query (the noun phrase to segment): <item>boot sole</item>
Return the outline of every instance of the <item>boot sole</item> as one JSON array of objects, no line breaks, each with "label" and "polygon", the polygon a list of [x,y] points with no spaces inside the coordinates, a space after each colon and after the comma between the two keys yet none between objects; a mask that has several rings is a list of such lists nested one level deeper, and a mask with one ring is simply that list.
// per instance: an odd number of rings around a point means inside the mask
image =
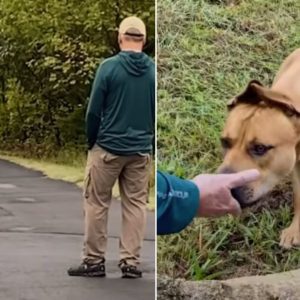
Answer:
[{"label": "boot sole", "polygon": [[89,277],[105,277],[106,275],[106,273],[100,272],[83,273],[78,273],[68,272],[69,277],[70,276],[74,276]]}]

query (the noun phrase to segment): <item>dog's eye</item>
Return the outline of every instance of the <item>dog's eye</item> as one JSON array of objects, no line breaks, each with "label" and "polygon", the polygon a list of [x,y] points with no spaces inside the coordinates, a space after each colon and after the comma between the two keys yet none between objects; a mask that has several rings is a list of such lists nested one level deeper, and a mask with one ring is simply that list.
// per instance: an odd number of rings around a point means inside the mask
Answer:
[{"label": "dog's eye", "polygon": [[274,146],[268,145],[259,144],[255,144],[250,147],[249,152],[253,155],[258,156],[262,156],[266,154],[270,149],[274,148]]},{"label": "dog's eye", "polygon": [[232,147],[232,143],[230,139],[226,138],[222,138],[220,139],[221,143],[221,144],[223,148],[224,149],[228,149]]}]

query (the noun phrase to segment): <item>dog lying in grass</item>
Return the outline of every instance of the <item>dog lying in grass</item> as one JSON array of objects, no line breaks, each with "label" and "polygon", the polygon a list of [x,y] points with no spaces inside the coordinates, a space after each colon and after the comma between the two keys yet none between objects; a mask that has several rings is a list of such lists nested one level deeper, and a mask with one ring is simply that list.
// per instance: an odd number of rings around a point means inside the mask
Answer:
[{"label": "dog lying in grass", "polygon": [[228,105],[229,109],[229,114],[222,134],[221,141],[224,152],[224,159],[219,169],[219,173],[230,173],[255,168],[259,170],[261,174],[260,179],[246,186],[237,188],[232,191],[234,197],[238,200],[242,207],[248,206],[255,202],[262,196],[268,192],[288,175],[293,174],[292,179],[294,195],[294,217],[289,227],[282,231],[280,245],[285,248],[290,248],[294,246],[300,246],[300,49],[297,49],[284,60],[270,88],[264,86],[256,80],[251,81],[243,92],[232,99]]}]

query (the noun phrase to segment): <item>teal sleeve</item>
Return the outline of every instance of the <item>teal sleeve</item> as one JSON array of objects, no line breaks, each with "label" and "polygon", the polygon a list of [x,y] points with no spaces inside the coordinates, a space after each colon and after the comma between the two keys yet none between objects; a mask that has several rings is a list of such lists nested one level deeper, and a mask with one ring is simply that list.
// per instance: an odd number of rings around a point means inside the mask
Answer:
[{"label": "teal sleeve", "polygon": [[90,97],[86,114],[86,133],[88,145],[88,148],[91,149],[95,143],[97,139],[98,131],[100,126],[102,114],[102,110],[108,88],[107,84],[106,75],[104,69],[101,64],[96,72],[96,76],[94,80]]},{"label": "teal sleeve", "polygon": [[160,172],[158,172],[157,175],[157,234],[166,234],[175,233],[180,231],[190,224],[190,223],[196,215],[200,204],[200,193],[198,187],[192,182],[188,180],[184,180],[174,176]]}]

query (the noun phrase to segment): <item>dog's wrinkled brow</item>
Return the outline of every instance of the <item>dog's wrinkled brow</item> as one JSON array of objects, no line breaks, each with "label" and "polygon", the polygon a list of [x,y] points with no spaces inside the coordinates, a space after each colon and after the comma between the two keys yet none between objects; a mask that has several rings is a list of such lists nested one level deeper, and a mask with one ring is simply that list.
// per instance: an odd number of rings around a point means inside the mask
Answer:
[{"label": "dog's wrinkled brow", "polygon": [[234,142],[234,140],[232,138],[224,136],[223,135],[220,139],[221,143],[224,148],[229,148],[233,146]]}]

